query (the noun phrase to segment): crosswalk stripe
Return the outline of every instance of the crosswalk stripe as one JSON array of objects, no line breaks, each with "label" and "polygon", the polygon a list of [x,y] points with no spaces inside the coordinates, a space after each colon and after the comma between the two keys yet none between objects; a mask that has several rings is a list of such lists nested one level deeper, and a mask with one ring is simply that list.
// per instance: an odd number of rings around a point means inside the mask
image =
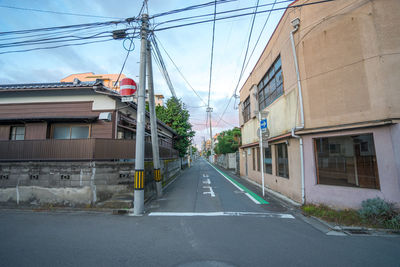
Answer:
[{"label": "crosswalk stripe", "polygon": [[291,219],[295,219],[294,215],[282,213],[268,213],[246,212],[152,212],[147,215],[150,216],[171,217],[189,217],[202,216],[207,217],[228,216],[234,217],[237,216],[260,217],[267,218],[272,218]]}]

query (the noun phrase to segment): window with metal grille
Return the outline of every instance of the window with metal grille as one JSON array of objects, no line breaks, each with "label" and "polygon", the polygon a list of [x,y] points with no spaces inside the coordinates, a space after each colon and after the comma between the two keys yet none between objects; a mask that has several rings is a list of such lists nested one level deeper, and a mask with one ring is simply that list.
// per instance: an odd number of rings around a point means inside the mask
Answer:
[{"label": "window with metal grille", "polygon": [[319,184],[377,189],[380,189],[377,161],[376,158],[373,134],[362,134],[351,136],[341,136],[318,138],[314,139],[314,146],[316,166],[317,182]]},{"label": "window with metal grille", "polygon": [[281,60],[279,55],[278,57],[266,73],[263,78],[258,85],[258,96],[259,106],[260,110],[264,109],[280,96],[283,95],[283,78],[281,66]]},{"label": "window with metal grille", "polygon": [[243,118],[244,122],[248,122],[246,121],[250,120],[250,97],[248,97],[243,103]]}]

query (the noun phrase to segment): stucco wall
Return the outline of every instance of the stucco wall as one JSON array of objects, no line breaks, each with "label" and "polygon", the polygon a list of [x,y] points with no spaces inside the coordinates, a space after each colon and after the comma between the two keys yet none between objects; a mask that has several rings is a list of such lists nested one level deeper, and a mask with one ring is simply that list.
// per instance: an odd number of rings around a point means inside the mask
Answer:
[{"label": "stucco wall", "polygon": [[[330,133],[318,134],[304,136],[305,175],[305,195],[307,203],[324,204],[337,208],[359,208],[362,201],[371,198],[379,197],[391,202],[393,202],[400,206],[400,179],[398,169],[396,166],[400,160],[398,156],[398,144],[396,144],[400,138],[400,133],[398,124],[394,126],[385,126],[359,130],[334,132]],[[313,138],[346,135],[360,134],[363,133],[373,133],[380,184],[380,190],[351,187],[325,185],[317,184]]]},{"label": "stucco wall", "polygon": [[[287,140],[289,145],[288,146],[289,174],[289,178],[281,177],[277,175],[276,164],[276,146],[279,142],[275,143],[270,145],[272,158],[272,174],[264,173],[265,186],[288,197],[296,202],[301,203],[301,178],[300,165],[299,142],[297,139],[292,138]],[[251,155],[247,155],[247,163],[248,173],[247,178],[256,182],[261,185],[262,183],[262,177],[261,172],[253,169],[253,159],[254,155],[251,146]],[[241,149],[240,160],[240,175],[246,177],[245,165],[246,159],[243,153],[247,153],[247,148],[245,149]],[[285,140],[280,142],[286,142]]]},{"label": "stucco wall", "polygon": [[302,8],[299,17],[301,21],[299,30],[295,35],[304,97],[305,123],[307,128],[312,128],[391,118],[398,118],[400,113],[400,91],[398,87],[400,80],[400,75],[393,75],[400,67],[400,19],[398,15],[400,11],[400,1],[394,0],[354,0],[352,1],[335,1],[326,5],[318,5]]}]

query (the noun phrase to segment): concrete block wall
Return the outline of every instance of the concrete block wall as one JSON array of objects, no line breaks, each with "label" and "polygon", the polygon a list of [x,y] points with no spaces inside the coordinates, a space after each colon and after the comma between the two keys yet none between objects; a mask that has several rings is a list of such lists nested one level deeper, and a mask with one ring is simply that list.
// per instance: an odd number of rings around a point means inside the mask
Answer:
[{"label": "concrete block wall", "polygon": [[[81,206],[92,205],[110,199],[117,194],[133,192],[134,161],[130,162],[104,162],[98,161],[96,162],[6,162],[0,163],[0,203],[28,204],[50,204],[68,206]],[[161,160],[161,170],[164,182],[168,180],[173,177],[180,171],[181,167],[180,159],[172,160]],[[153,163],[149,161],[145,163],[145,195],[155,194],[155,186],[153,172]]]}]

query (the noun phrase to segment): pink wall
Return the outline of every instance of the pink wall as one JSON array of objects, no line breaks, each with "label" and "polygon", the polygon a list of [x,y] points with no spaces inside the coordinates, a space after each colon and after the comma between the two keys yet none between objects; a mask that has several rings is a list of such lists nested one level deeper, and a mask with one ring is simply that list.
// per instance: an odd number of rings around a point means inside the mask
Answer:
[{"label": "pink wall", "polygon": [[[323,204],[336,208],[359,208],[363,200],[371,198],[379,197],[394,203],[400,207],[400,176],[399,167],[400,157],[399,159],[400,149],[399,144],[397,144],[400,140],[400,130],[399,123],[391,126],[386,126],[371,128],[360,130],[342,131],[304,136],[305,177],[305,193],[306,203]],[[380,186],[380,190],[351,187],[324,185],[317,184],[313,146],[313,138],[345,135],[354,134],[359,134],[362,133],[373,133],[378,167]]]}]

